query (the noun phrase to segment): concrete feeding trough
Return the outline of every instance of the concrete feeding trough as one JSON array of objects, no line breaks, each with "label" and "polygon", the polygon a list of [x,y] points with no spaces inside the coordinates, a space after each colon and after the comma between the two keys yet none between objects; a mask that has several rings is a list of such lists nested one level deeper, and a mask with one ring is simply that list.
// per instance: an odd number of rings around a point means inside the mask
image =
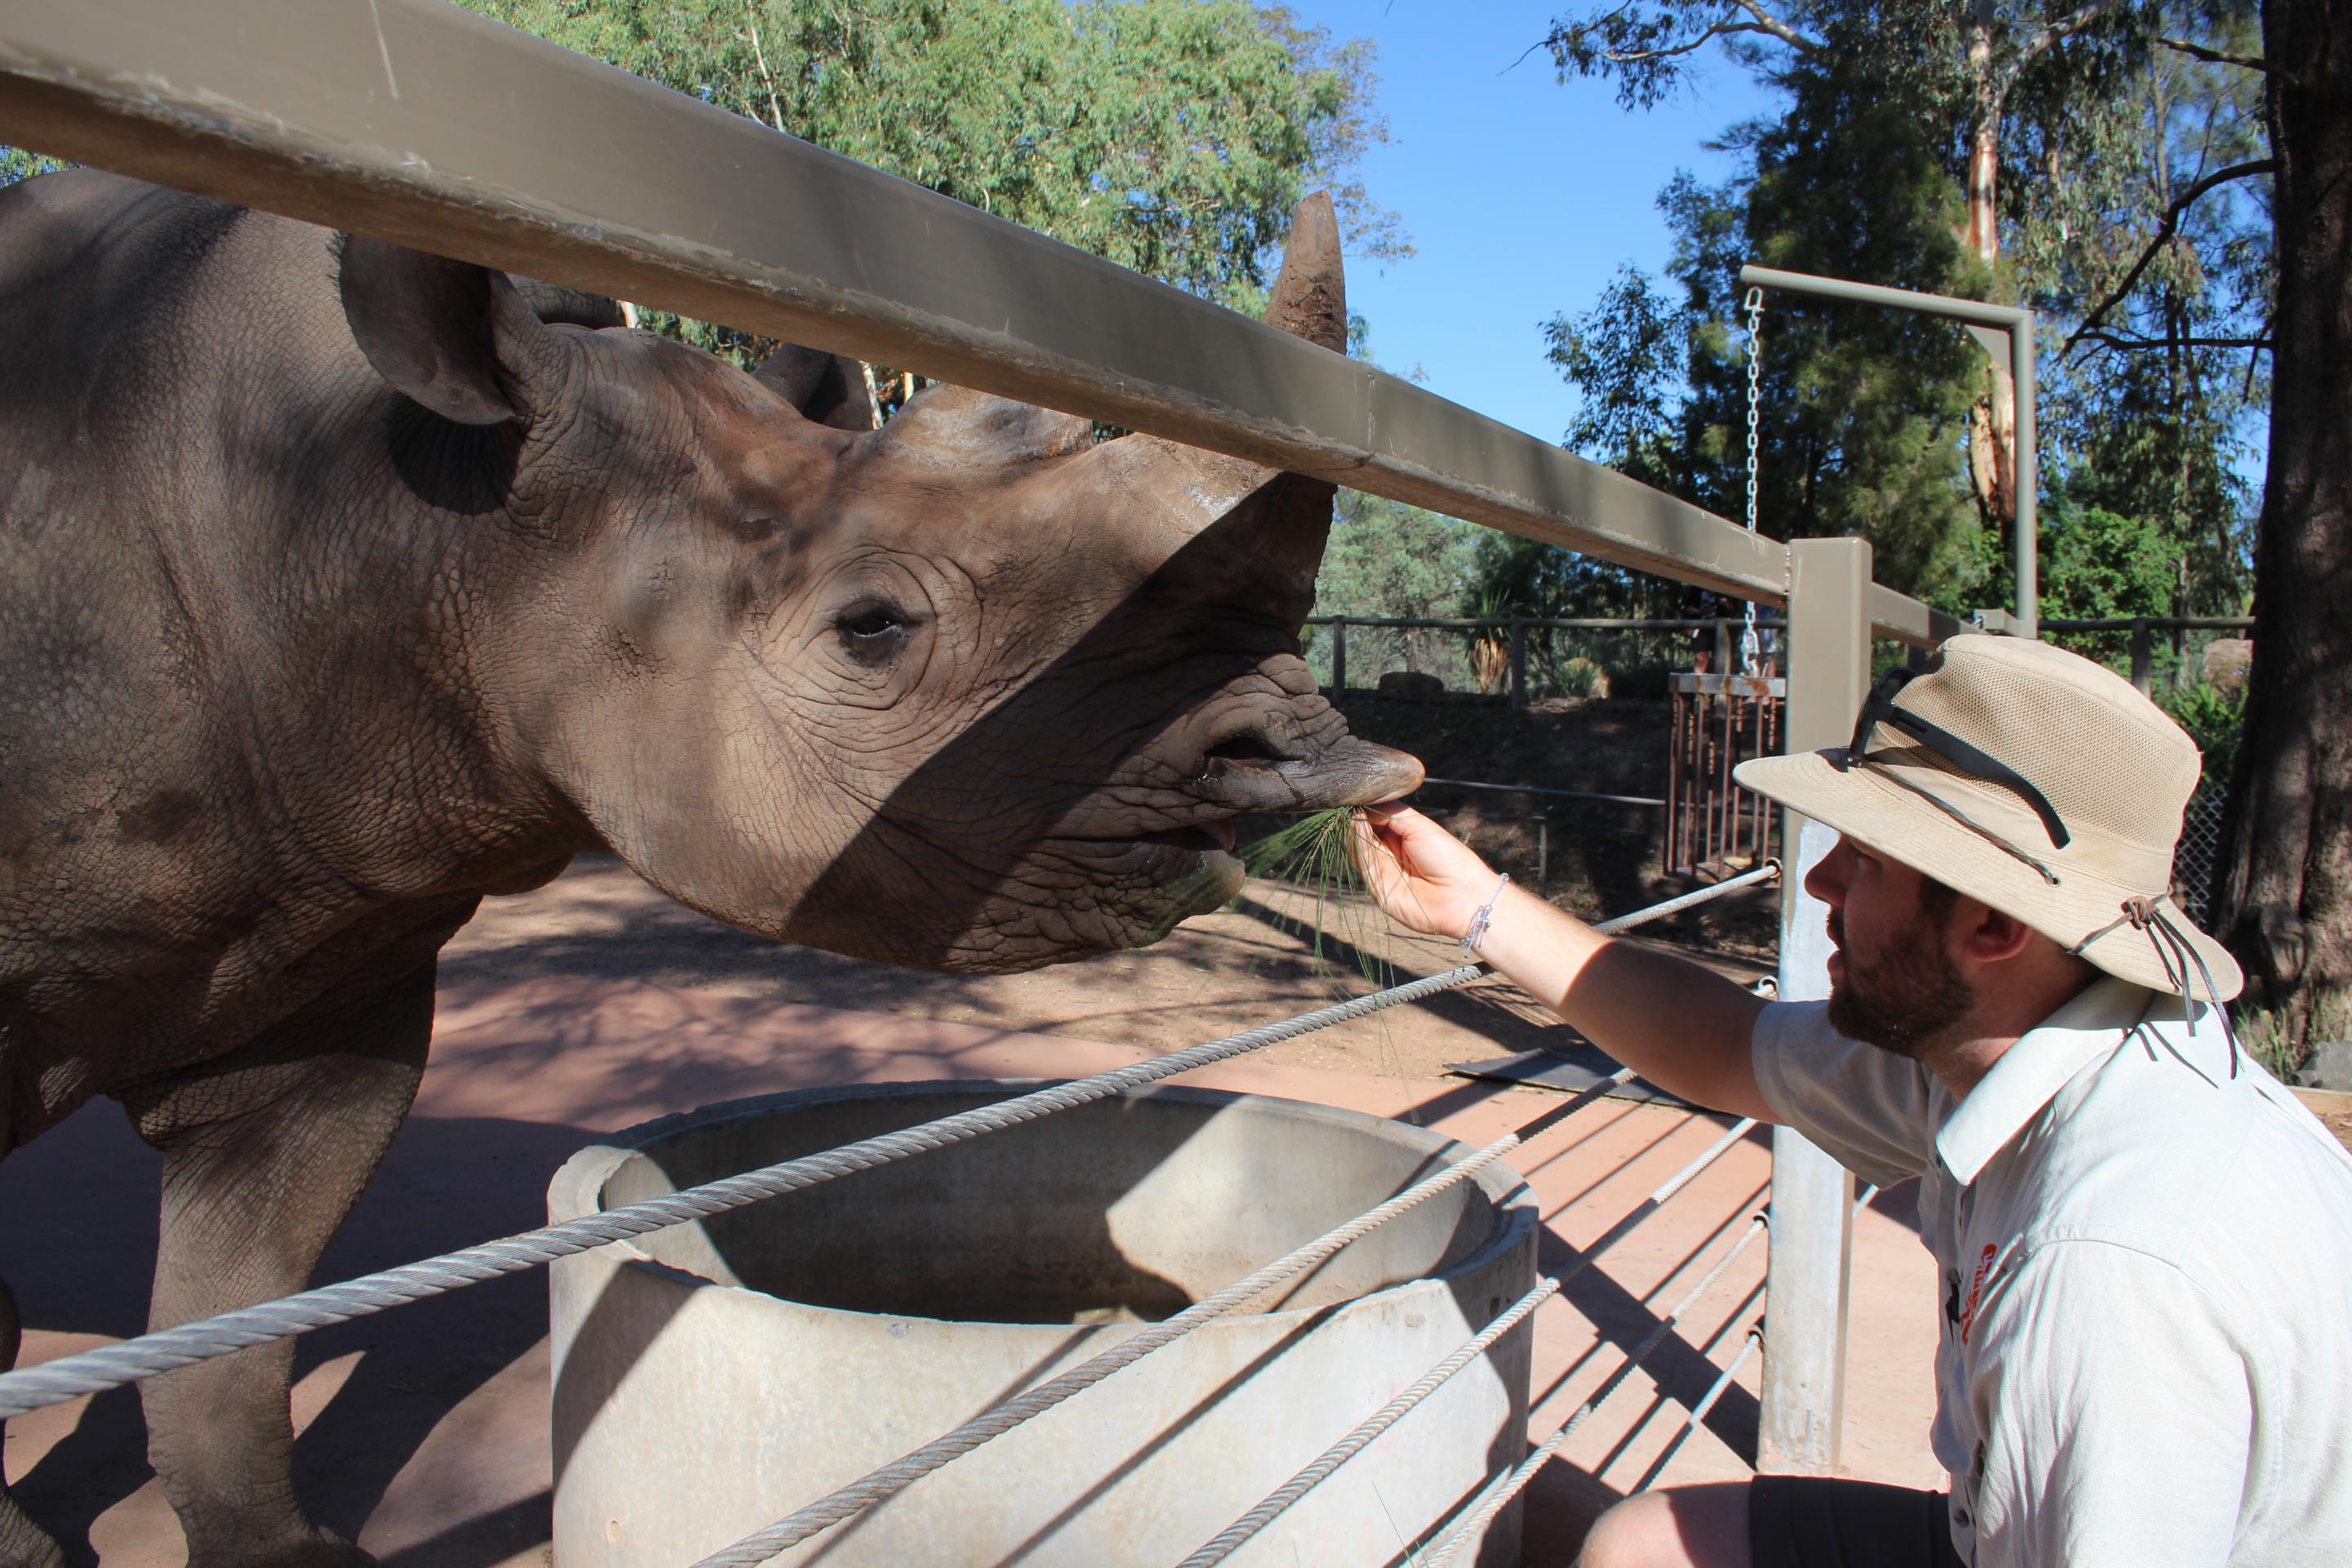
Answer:
[{"label": "concrete feeding trough", "polygon": [[[749,1534],[1360,1214],[1468,1152],[1442,1135],[1361,1114],[1274,1099],[1162,1088],[1098,1102],[729,1214],[565,1258],[552,1269],[555,1562],[562,1568],[677,1568]],[[1159,1567],[1197,1549],[1534,1285],[1538,1215],[1517,1175],[1492,1164],[1238,1314],[1217,1319],[775,1562],[887,1566]],[[1524,1453],[1531,1336],[1523,1323],[1230,1559],[1235,1564],[1376,1565],[1410,1562],[1498,1468]],[[1030,1086],[991,1082],[845,1087],[740,1100],[643,1125],[572,1156],[550,1187],[551,1218],[566,1220],[1004,1099]],[[1518,1563],[1517,1504],[1489,1529],[1478,1564]]]}]

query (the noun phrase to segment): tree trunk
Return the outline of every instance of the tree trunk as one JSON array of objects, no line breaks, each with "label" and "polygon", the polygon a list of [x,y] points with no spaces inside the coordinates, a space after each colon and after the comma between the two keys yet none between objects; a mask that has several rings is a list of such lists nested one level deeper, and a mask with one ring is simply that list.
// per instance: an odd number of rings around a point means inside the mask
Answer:
[{"label": "tree trunk", "polygon": [[2212,891],[2216,929],[2245,962],[2259,1001],[2281,1008],[2300,1039],[2346,1028],[2352,994],[2352,0],[2264,0],[2265,57],[2278,67],[2267,79],[2267,113],[2275,160],[2273,208],[2277,268],[2273,396],[2267,476],[2256,552],[2256,635],[2244,736],[2237,753],[2221,865]]},{"label": "tree trunk", "polygon": [[[1973,0],[1964,24],[1966,68],[1972,86],[1974,117],[1964,184],[1964,225],[1961,240],[1990,272],[1999,258],[1998,190],[1999,150],[2003,105],[1993,33],[1996,16],[1991,0]],[[2015,391],[2009,367],[1996,360],[1989,365],[1989,390],[1970,413],[1969,451],[1970,480],[1983,520],[2000,535],[2000,559],[2010,559],[2009,541],[2015,519]]]}]

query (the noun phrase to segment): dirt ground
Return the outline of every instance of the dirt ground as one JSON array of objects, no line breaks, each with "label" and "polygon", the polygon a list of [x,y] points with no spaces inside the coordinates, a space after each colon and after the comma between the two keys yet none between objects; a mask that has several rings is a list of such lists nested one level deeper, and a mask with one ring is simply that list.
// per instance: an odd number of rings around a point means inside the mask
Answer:
[{"label": "dirt ground", "polygon": [[[806,1004],[1144,1047],[1160,1052],[1238,1032],[1375,988],[1358,964],[1359,954],[1376,956],[1400,981],[1452,968],[1463,961],[1454,946],[1395,931],[1360,900],[1336,905],[1280,884],[1252,883],[1231,909],[1190,921],[1155,947],[1011,976],[955,977],[909,972],[753,939],[666,900],[610,856],[584,857],[545,889],[491,901],[443,952],[443,986],[492,985],[542,976],[629,980],[779,1005]],[[1517,988],[1493,979],[1429,1001],[1280,1044],[1259,1054],[1269,1062],[1406,1078],[1440,1078],[1451,1064],[1536,1048],[1559,1028]],[[1746,983],[1769,971],[1758,961],[1734,955],[1698,953],[1710,966]],[[1313,952],[1318,930],[1356,935],[1360,947],[1325,937],[1323,958]]]}]

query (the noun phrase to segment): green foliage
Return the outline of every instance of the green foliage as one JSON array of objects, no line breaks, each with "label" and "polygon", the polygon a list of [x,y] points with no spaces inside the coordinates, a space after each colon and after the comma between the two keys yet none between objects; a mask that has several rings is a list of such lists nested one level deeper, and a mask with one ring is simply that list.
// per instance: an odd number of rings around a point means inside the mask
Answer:
[{"label": "green foliage", "polygon": [[1382,257],[1411,254],[1392,216],[1370,204],[1354,173],[1363,150],[1387,135],[1372,105],[1371,47],[1360,41],[1339,45],[1276,7],[1259,10],[1228,0],[1021,0],[953,5],[943,0],[465,0],[473,9],[1208,297],[1233,300],[1261,286],[1293,206],[1312,182],[1331,186],[1354,249]]},{"label": "green foliage", "polygon": [[[2227,62],[2263,51],[2254,0],[2002,0],[1963,7],[1940,0],[1795,0],[1728,7],[1703,0],[1613,2],[1557,19],[1546,41],[1562,78],[1609,79],[1628,109],[1654,105],[1685,84],[1707,44],[1790,96],[1785,114],[1730,132],[1727,144],[1754,153],[1754,174],[1711,191],[1682,179],[1663,198],[1682,243],[1668,275],[1690,289],[1688,304],[1670,308],[1639,275],[1621,275],[1591,312],[1550,324],[1552,358],[1587,398],[1570,445],[1734,516],[1723,476],[1737,456],[1738,331],[1727,268],[1744,259],[1897,286],[2022,300],[2053,322],[2090,329],[2041,363],[2043,474],[2063,476],[2093,529],[2120,519],[2127,536],[2090,554],[2134,555],[2156,529],[2169,542],[2176,577],[2159,612],[2210,613],[2233,608],[2244,591],[2252,498],[2237,474],[2268,394],[2263,349],[2273,282],[2265,177],[2231,180],[2174,210],[2205,176],[2258,161],[2265,151],[2261,73]],[[1766,321],[1763,527],[1777,533],[1864,531],[1874,540],[1883,578],[1956,609],[2006,598],[2000,551],[1970,536],[1965,494],[1946,481],[1958,457],[1949,393],[1983,396],[1987,373],[1963,338],[1943,322],[1871,323],[1864,310],[1772,299]],[[1958,201],[1980,143],[1995,159],[1986,220],[2000,235],[2000,269],[1989,273],[1955,239],[1969,220]],[[1670,328],[1680,325],[1686,348],[1686,404],[1658,393],[1675,379]],[[2063,601],[2073,591],[2044,564],[2043,588]]]},{"label": "green foliage", "polygon": [[[1315,614],[1391,617],[1438,617],[1454,614],[1467,593],[1475,554],[1486,530],[1422,509],[1364,493],[1342,489],[1317,582]],[[1467,684],[1469,665],[1457,642],[1433,631],[1406,631],[1397,635],[1408,668],[1433,669],[1454,688]],[[1320,679],[1331,679],[1329,639],[1325,628],[1310,627],[1306,648]],[[1366,684],[1380,669],[1368,662],[1351,671],[1352,683]]]},{"label": "green foliage", "polygon": [[2159,686],[2155,695],[2159,706],[2191,737],[2203,755],[2202,788],[2226,788],[2243,724],[2244,691],[2226,692],[2211,685],[2200,682],[2180,687]]},{"label": "green foliage", "polygon": [[22,180],[71,166],[62,161],[15,146],[0,145],[0,188]]},{"label": "green foliage", "polygon": [[1647,274],[1630,264],[1621,266],[1593,309],[1573,321],[1560,314],[1542,324],[1548,359],[1583,395],[1562,444],[1644,483],[1669,488],[1680,476],[1679,448],[1675,438],[1680,388],[1687,377],[1691,324],[1685,311],[1664,298]]},{"label": "green foliage", "polygon": [[[1718,188],[1680,175],[1659,198],[1677,241],[1666,270],[1679,300],[1633,269],[1622,270],[1591,310],[1547,324],[1551,360],[1584,396],[1567,442],[1587,455],[1733,518],[1745,516],[1748,336],[1737,272],[1744,261],[1941,292],[1977,292],[1984,281],[1957,240],[1958,202],[1933,136],[1865,72],[1835,57],[1798,62],[1780,77],[1792,101],[1780,121],[1738,128],[1729,143],[1748,154],[1749,172]],[[1958,458],[1982,360],[1948,324],[1900,313],[1773,297],[1764,316],[1760,373],[1759,528],[1777,538],[1856,533],[1872,539],[1879,580],[1930,596],[1966,574],[1975,519]]]},{"label": "green foliage", "polygon": [[2352,1037],[2352,1005],[2320,997],[2306,1015],[2292,1007],[2273,1008],[2255,1005],[2243,996],[2231,1007],[2235,1030],[2242,1048],[2277,1079],[2289,1084],[2312,1056],[2314,1047],[2320,1042]]},{"label": "green foliage", "polygon": [[1374,616],[1441,616],[1454,613],[1469,589],[1473,561],[1486,530],[1419,508],[1357,491],[1342,489],[1317,584],[1316,614]]},{"label": "green foliage", "polygon": [[1348,851],[1356,814],[1352,808],[1336,807],[1312,813],[1244,847],[1241,855],[1246,873],[1253,879],[1279,882],[1306,890],[1315,900],[1304,931],[1314,963],[1320,969],[1339,952],[1351,953],[1360,974],[1379,988],[1393,984],[1393,969],[1386,955],[1387,920],[1366,896],[1366,883]]},{"label": "green foliage", "polygon": [[1608,695],[1611,689],[1609,681],[1599,665],[1589,658],[1579,656],[1560,660],[1552,670],[1552,687],[1561,696],[1580,699]]},{"label": "green foliage", "polygon": [[[2063,483],[2041,513],[2037,552],[2040,616],[2046,620],[2167,616],[2175,613],[2181,571],[2179,542],[2162,519],[2115,512],[2084,499],[2084,488]],[[2014,564],[1991,534],[1978,534],[1957,591],[1947,595],[1943,607],[1960,614],[1978,605],[2009,605],[2014,598]],[[2113,663],[2127,657],[2128,632],[2063,633],[2063,645],[2084,656]]]}]

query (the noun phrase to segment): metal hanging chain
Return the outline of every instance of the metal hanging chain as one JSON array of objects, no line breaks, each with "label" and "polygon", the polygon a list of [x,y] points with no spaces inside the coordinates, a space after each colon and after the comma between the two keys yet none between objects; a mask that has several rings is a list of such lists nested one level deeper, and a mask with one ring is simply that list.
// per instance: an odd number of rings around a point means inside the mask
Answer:
[{"label": "metal hanging chain", "polygon": [[[1751,287],[1744,300],[1747,316],[1747,398],[1745,447],[1746,529],[1753,535],[1759,529],[1759,451],[1760,393],[1760,338],[1763,311],[1763,290]],[[1754,675],[1759,665],[1760,645],[1755,600],[1748,599],[1740,648],[1742,672]]]}]

